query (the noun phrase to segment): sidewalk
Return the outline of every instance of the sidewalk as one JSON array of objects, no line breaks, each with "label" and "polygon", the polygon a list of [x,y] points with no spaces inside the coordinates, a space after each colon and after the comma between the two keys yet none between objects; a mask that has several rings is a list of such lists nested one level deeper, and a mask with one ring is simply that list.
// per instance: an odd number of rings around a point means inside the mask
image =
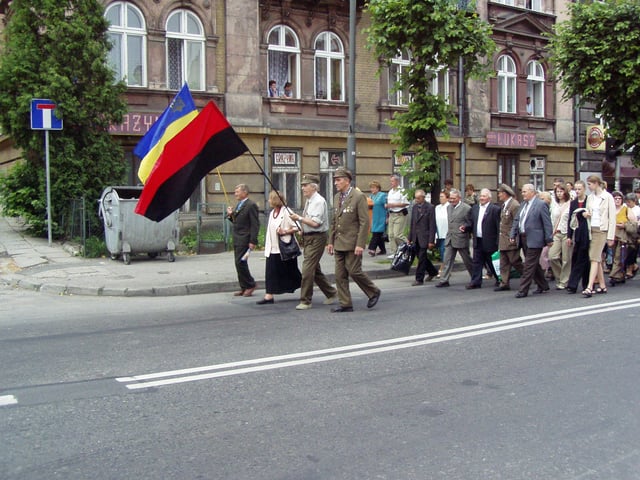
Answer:
[{"label": "sidewalk", "polygon": [[[232,252],[200,255],[176,255],[175,262],[168,262],[165,254],[151,260],[147,255],[132,256],[131,265],[125,265],[122,260],[112,260],[108,258],[88,259],[79,256],[76,246],[54,242],[49,247],[47,239],[30,237],[26,235],[19,219],[0,217],[0,283],[14,287],[60,295],[124,296],[170,296],[237,291],[238,287]],[[390,269],[390,260],[383,256],[371,257],[364,255],[363,268],[373,279],[405,276]],[[250,269],[258,284],[258,290],[254,295],[260,297],[264,290],[265,257],[262,252],[254,252],[249,260]],[[325,253],[322,259],[321,266],[328,278],[333,282],[334,258]]]}]

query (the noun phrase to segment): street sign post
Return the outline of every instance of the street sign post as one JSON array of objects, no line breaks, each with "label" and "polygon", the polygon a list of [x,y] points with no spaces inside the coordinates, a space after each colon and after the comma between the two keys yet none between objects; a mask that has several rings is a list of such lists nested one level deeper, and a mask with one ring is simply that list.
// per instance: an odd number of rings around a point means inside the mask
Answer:
[{"label": "street sign post", "polygon": [[32,99],[31,104],[31,130],[44,130],[45,134],[45,154],[46,176],[47,215],[48,229],[48,244],[52,245],[52,221],[51,204],[50,181],[49,137],[49,130],[63,130],[63,123],[62,119],[58,118],[55,113],[56,105],[52,100],[46,99]]}]

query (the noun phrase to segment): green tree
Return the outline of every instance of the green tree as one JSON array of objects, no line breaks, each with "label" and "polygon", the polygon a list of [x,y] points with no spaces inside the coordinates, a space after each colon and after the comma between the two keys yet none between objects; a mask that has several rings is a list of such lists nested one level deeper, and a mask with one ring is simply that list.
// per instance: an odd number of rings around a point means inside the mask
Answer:
[{"label": "green tree", "polygon": [[23,216],[31,230],[39,234],[46,232],[46,202],[44,133],[30,129],[30,103],[33,98],[52,98],[58,106],[57,114],[64,120],[64,130],[50,133],[52,219],[56,236],[62,234],[59,219],[68,218],[71,199],[84,196],[91,205],[105,186],[120,183],[124,176],[123,152],[108,133],[109,125],[120,122],[127,108],[123,96],[125,88],[123,82],[116,83],[113,71],[107,66],[107,54],[110,48],[106,33],[109,25],[104,18],[104,10],[97,0],[12,0],[0,60],[0,122],[3,132],[11,137],[22,153],[23,161],[6,175],[0,183],[0,198],[6,214]]},{"label": "green tree", "polygon": [[603,2],[569,4],[570,19],[558,24],[550,42],[551,58],[564,89],[563,95],[566,100],[577,98],[580,105],[591,103],[607,124],[609,135],[623,142],[627,148],[634,147],[634,161],[640,164],[640,74],[640,3],[636,1],[610,0]]},{"label": "green tree", "polygon": [[491,27],[471,9],[458,8],[457,4],[449,0],[369,0],[367,9],[371,16],[371,26],[367,30],[369,45],[378,57],[389,61],[400,52],[408,52],[410,56],[410,66],[394,88],[410,92],[410,100],[407,111],[397,113],[388,124],[397,131],[392,140],[401,151],[416,151],[413,165],[405,163],[403,172],[416,187],[429,188],[437,178],[441,156],[438,150],[438,136],[448,137],[448,125],[457,123],[455,112],[445,98],[430,93],[430,85],[435,75],[434,70],[440,66],[455,68],[460,58],[463,59],[465,75],[471,78],[486,78],[490,71],[484,60],[492,55],[495,45],[491,37]]}]

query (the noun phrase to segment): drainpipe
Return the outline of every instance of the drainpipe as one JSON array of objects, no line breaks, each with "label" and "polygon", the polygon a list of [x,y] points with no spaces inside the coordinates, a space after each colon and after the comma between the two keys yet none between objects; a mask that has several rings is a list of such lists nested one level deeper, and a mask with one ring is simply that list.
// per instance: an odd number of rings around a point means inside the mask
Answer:
[{"label": "drainpipe", "polygon": [[355,78],[356,56],[356,0],[350,0],[349,27],[349,35],[350,39],[349,50],[350,64],[349,68],[348,89],[349,96],[348,101],[348,126],[347,149],[347,167],[356,177],[356,151],[355,116]]},{"label": "drainpipe", "polygon": [[459,135],[462,140],[460,151],[460,191],[463,192],[466,184],[466,140],[464,136],[464,128],[463,124],[464,118],[464,69],[463,60],[461,56],[458,63],[458,109]]}]

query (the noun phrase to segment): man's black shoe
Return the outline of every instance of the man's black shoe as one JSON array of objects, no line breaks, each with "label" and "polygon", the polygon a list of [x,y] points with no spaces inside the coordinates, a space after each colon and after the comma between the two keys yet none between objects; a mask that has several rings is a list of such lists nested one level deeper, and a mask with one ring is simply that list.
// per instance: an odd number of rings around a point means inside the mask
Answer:
[{"label": "man's black shoe", "polygon": [[469,290],[473,289],[477,289],[481,288],[481,285],[473,284],[467,284],[465,287],[465,289]]},{"label": "man's black shoe", "polygon": [[573,288],[569,287],[566,287],[565,290],[568,294],[576,294],[577,290]]},{"label": "man's black shoe", "polygon": [[509,291],[510,289],[511,288],[507,285],[499,285],[498,287],[497,285],[495,289],[494,287],[494,291],[498,292],[499,291]]},{"label": "man's black shoe", "polygon": [[524,298],[528,296],[528,294],[527,292],[523,292],[519,291],[515,296],[515,298]]},{"label": "man's black shoe", "polygon": [[450,285],[448,281],[444,281],[437,284],[436,285],[437,288],[447,287],[451,286]]},{"label": "man's black shoe", "polygon": [[540,294],[547,293],[549,292],[549,288],[544,289],[540,288],[538,288],[533,292],[536,294]]},{"label": "man's black shoe", "polygon": [[340,313],[353,312],[353,307],[347,307],[340,306],[332,309],[331,308],[331,312],[336,313]]},{"label": "man's black shoe", "polygon": [[380,292],[379,292],[370,298],[369,299],[367,303],[367,308],[373,308],[377,303],[380,297]]}]

